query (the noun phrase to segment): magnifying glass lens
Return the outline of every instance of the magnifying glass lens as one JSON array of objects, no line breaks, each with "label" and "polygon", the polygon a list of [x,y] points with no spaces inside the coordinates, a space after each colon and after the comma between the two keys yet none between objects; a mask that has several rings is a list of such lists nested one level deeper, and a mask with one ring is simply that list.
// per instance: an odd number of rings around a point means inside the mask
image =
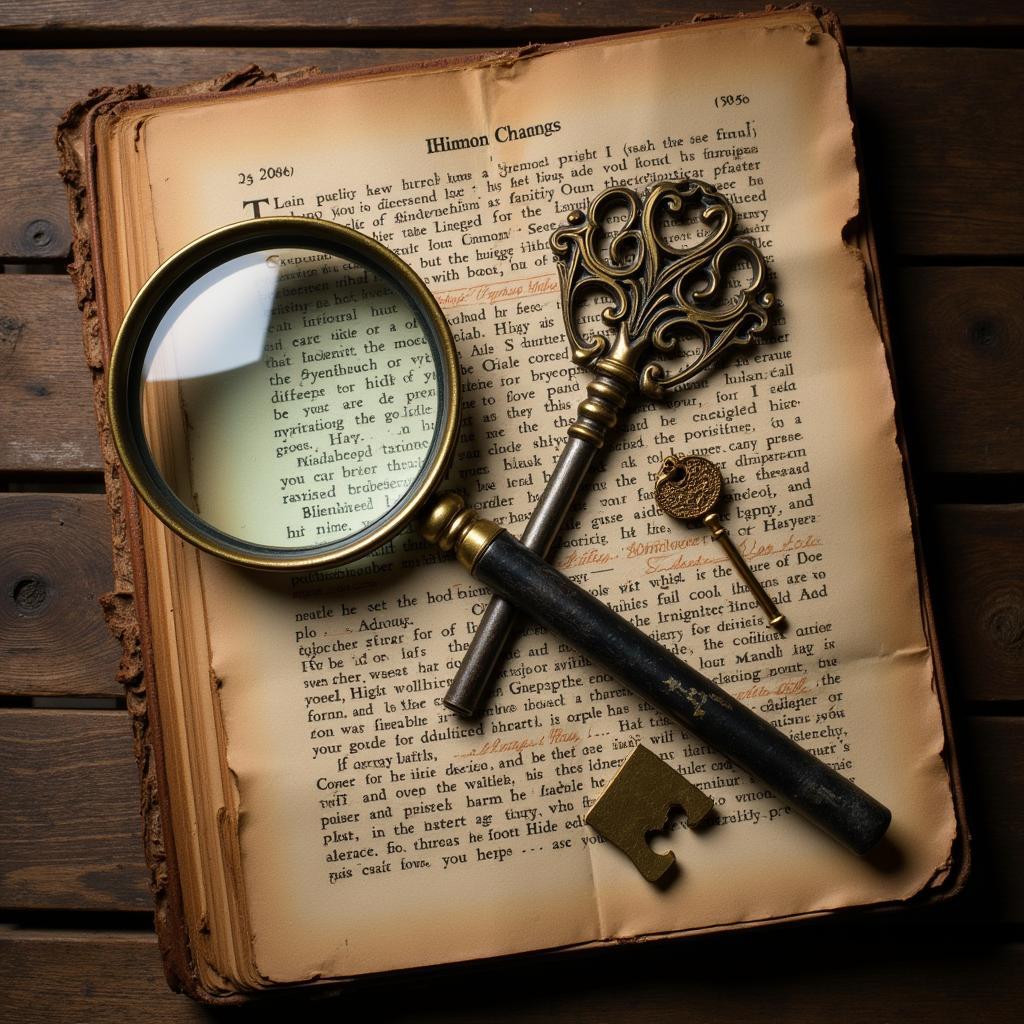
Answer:
[{"label": "magnifying glass lens", "polygon": [[199,524],[243,545],[293,552],[344,543],[377,526],[404,502],[431,463],[445,419],[442,359],[413,297],[394,280],[367,263],[310,248],[261,248],[215,263],[184,286],[152,325],[138,376],[141,429],[158,477]]}]

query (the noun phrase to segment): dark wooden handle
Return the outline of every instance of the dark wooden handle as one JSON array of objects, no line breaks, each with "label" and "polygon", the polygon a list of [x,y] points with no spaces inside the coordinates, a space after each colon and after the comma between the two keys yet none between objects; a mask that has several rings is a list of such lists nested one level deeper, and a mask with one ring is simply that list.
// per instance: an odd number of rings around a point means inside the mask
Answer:
[{"label": "dark wooden handle", "polygon": [[557,633],[677,719],[690,733],[706,742],[763,782],[826,832],[856,853],[865,853],[879,842],[891,821],[890,811],[847,779],[803,749],[798,744],[579,587],[504,532],[492,541],[474,567],[474,575],[537,621]]}]

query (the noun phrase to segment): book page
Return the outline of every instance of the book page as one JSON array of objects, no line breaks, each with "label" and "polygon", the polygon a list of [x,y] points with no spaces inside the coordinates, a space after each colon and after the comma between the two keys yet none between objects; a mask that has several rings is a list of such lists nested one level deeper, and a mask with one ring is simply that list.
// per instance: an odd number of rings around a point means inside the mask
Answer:
[{"label": "book page", "polygon": [[[547,239],[553,229],[605,187],[695,176],[720,188],[769,262],[780,301],[774,338],[736,356],[662,404],[638,403],[606,450],[553,558],[567,574],[893,809],[886,855],[861,860],[836,845],[767,791],[557,638],[534,627],[517,640],[486,714],[475,724],[454,719],[440,704],[489,595],[462,570],[409,531],[372,558],[326,576],[254,574],[201,558],[212,671],[218,682],[255,961],[266,980],[325,978],[646,934],[705,929],[908,898],[945,871],[955,829],[931,659],[923,628],[908,511],[884,351],[866,299],[863,261],[841,233],[858,211],[858,180],[840,51],[809,13],[800,12],[594,42],[520,59],[313,84],[159,107],[128,124],[145,158],[158,252],[163,259],[204,231],[258,214],[320,217],[353,226],[390,246],[423,277],[450,318],[463,366],[463,430],[448,482],[497,522],[519,534],[556,460],[588,378],[570,362]],[[672,831],[681,876],[664,892],[651,886],[582,820],[635,743],[643,741],[717,801],[717,825],[703,832]],[[730,498],[721,517],[791,625],[783,638],[772,632],[709,534],[665,519],[652,503],[654,474],[669,451],[703,454],[722,466]],[[330,342],[325,331],[316,343],[264,355],[297,392],[322,368],[314,350]],[[310,466],[305,484],[328,485],[343,478]],[[298,396],[288,404],[301,419],[310,403]],[[370,401],[378,413],[390,403],[387,389]]]}]

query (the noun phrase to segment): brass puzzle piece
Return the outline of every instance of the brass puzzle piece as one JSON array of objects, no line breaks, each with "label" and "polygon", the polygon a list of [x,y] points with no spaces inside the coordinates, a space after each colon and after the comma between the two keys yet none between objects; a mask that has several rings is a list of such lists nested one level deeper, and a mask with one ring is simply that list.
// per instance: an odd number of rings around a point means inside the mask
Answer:
[{"label": "brass puzzle piece", "polygon": [[646,747],[639,744],[621,767],[602,796],[585,817],[587,824],[628,856],[646,880],[655,883],[662,879],[676,861],[672,851],[660,854],[653,852],[647,840],[648,833],[662,830],[672,807],[681,807],[691,828],[701,823],[710,813],[714,805],[712,800]]}]

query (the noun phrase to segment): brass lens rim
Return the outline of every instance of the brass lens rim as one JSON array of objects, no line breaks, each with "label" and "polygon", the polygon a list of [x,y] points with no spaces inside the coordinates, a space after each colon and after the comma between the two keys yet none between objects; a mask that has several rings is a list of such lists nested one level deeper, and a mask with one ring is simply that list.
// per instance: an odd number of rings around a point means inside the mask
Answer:
[{"label": "brass lens rim", "polygon": [[[161,521],[190,544],[239,565],[255,569],[304,571],[329,568],[350,562],[380,547],[412,521],[447,473],[457,441],[460,415],[458,358],[450,327],[435,298],[414,271],[398,256],[373,239],[343,225],[303,218],[279,217],[242,221],[210,232],[181,249],[160,266],[132,301],[115,340],[108,367],[107,408],[113,439],[125,471],[137,493]],[[432,346],[438,378],[439,421],[422,470],[404,496],[381,519],[345,540],[303,548],[277,548],[248,543],[208,525],[169,488],[155,465],[141,425],[142,367],[153,333],[168,309],[186,288],[215,267],[231,259],[262,249],[288,247],[326,252],[360,264],[380,274],[402,293],[421,317],[422,326]]]}]

